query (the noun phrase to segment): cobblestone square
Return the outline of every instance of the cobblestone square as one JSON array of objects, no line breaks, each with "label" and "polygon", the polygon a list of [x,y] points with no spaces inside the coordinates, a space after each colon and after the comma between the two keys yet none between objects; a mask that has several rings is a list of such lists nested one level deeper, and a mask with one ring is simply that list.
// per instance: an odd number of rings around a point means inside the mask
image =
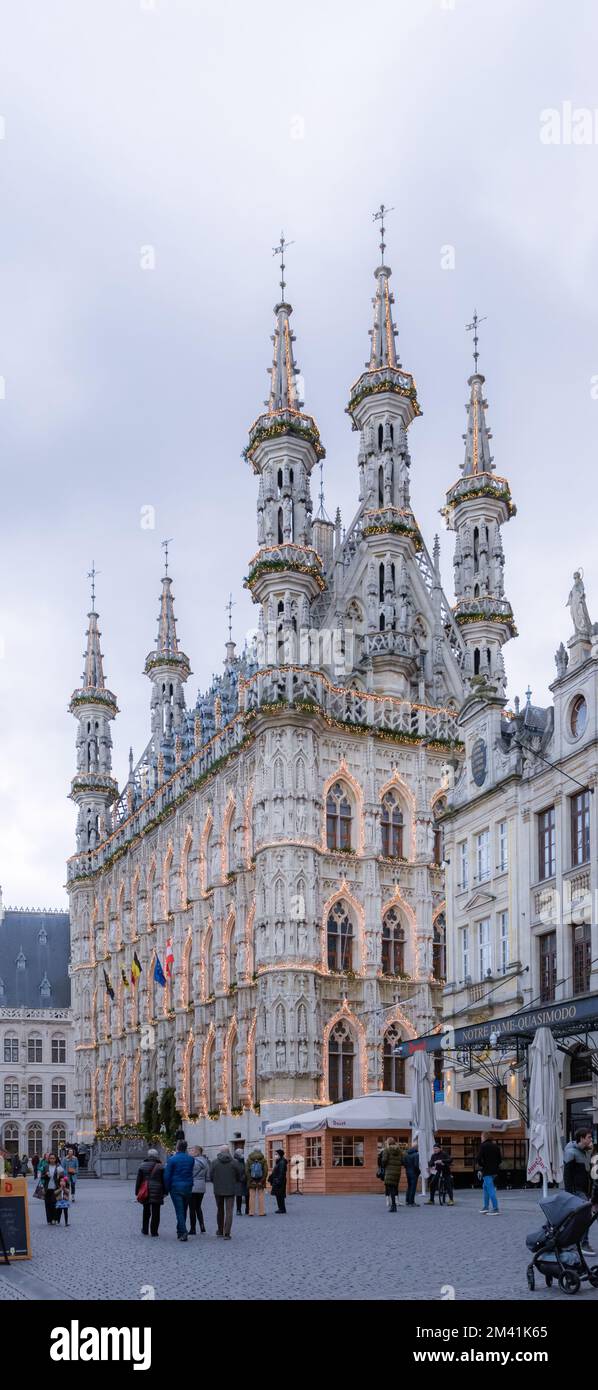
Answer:
[{"label": "cobblestone square", "polygon": [[[181,1243],[176,1241],[174,1213],[169,1198],[163,1207],[159,1241],[141,1236],[141,1212],[129,1184],[105,1180],[80,1182],[69,1226],[47,1226],[43,1202],[30,1202],[33,1260],[0,1269],[0,1299],[60,1298],[144,1300],[388,1300],[520,1300],[532,1304],[543,1299],[567,1299],[556,1289],[547,1290],[540,1278],[534,1294],[527,1289],[525,1234],[542,1224],[542,1217],[532,1192],[500,1193],[501,1211],[497,1218],[479,1216],[480,1193],[468,1191],[457,1193],[454,1208],[401,1207],[396,1215],[387,1212],[384,1196],[322,1197],[289,1196],[287,1217],[279,1221],[272,1198],[267,1198],[267,1218],[235,1216],[231,1242],[216,1238],[215,1203],[209,1188],[204,1201],[207,1234]],[[598,1301],[598,1293],[584,1285],[575,1300],[586,1304]],[[598,1257],[598,1238],[594,1227],[590,1235]]]}]

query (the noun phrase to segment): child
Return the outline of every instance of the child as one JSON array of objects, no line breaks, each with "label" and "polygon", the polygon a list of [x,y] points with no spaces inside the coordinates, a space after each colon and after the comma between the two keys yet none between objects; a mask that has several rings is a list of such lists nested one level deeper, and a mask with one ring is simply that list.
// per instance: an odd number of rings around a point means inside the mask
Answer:
[{"label": "child", "polygon": [[60,1177],[58,1193],[56,1201],[56,1224],[60,1224],[61,1215],[63,1214],[65,1226],[68,1227],[68,1219],[71,1196],[71,1191],[69,1181],[67,1176]]}]

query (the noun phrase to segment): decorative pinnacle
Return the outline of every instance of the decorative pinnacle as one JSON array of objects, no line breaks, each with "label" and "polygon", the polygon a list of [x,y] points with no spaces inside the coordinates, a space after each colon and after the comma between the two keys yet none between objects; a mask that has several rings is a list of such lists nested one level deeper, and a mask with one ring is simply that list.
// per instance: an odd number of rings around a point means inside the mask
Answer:
[{"label": "decorative pinnacle", "polygon": [[386,248],[386,244],[384,240],[385,229],[384,222],[384,218],[388,213],[392,212],[395,208],[388,208],[381,202],[379,209],[372,214],[372,218],[375,222],[380,221],[380,241],[381,263],[384,264],[384,253]]},{"label": "decorative pinnacle", "polygon": [[473,351],[474,363],[474,371],[477,375],[478,369],[478,360],[479,356],[478,349],[478,326],[480,322],[486,321],[487,315],[480,318],[477,314],[477,310],[474,309],[474,315],[471,323],[466,326],[466,331],[473,331],[474,353]]},{"label": "decorative pinnacle", "polygon": [[92,569],[87,573],[87,577],[91,579],[91,610],[95,612],[95,576],[101,572],[95,569],[95,561],[92,560]]},{"label": "decorative pinnacle", "polygon": [[165,576],[168,576],[168,548],[171,543],[173,538],[165,538],[161,543],[165,553]]},{"label": "decorative pinnacle", "polygon": [[229,642],[232,641],[232,610],[233,606],[236,606],[232,596],[232,591],[229,595],[229,600],[225,606],[225,610],[228,614],[228,624]]},{"label": "decorative pinnacle", "polygon": [[285,249],[294,243],[285,240],[284,233],[285,232],[281,231],[280,239],[280,243],[277,247],[273,248],[273,255],[280,256],[280,264],[281,278],[280,282],[281,292],[281,301],[285,302],[285,283],[284,276],[285,266],[284,257]]}]

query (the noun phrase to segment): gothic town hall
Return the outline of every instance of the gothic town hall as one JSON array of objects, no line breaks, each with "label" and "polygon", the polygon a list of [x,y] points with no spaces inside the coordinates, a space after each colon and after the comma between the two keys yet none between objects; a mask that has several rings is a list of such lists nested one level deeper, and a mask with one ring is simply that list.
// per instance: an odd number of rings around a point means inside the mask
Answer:
[{"label": "gothic town hall", "polygon": [[247,584],[256,606],[258,639],[239,656],[230,640],[221,674],[193,706],[185,695],[191,663],[183,648],[194,634],[177,634],[172,576],[162,578],[157,637],[144,665],[151,692],[149,743],[121,790],[111,772],[112,724],[118,713],[116,697],[105,683],[98,617],[92,600],[83,675],[69,705],[76,722],[76,770],[69,793],[77,808],[76,849],[69,862],[78,1135],[87,1139],[101,1126],[139,1121],[147,1092],[174,1086],[188,1138],[212,1148],[223,1139],[259,1137],[262,1124],[302,1109],[378,1089],[404,1090],[410,1084],[396,1050],[398,1041],[428,1032],[439,1020],[445,967],[441,813],[460,753],[455,718],[472,681],[479,676],[504,690],[503,644],[514,632],[512,610],[504,595],[501,527],[514,511],[508,483],[493,471],[482,373],[470,376],[464,462],[448,489],[445,516],[455,535],[455,603],[448,603],[440,582],[438,538],[429,552],[410,505],[410,429],[420,412],[414,378],[399,362],[390,278],[382,239],[367,365],[349,389],[347,413],[355,435],[355,516],[346,532],[313,504],[314,473],[324,452],[317,424],[299,399],[291,312],[283,290],[276,306],[269,402],[250,427],[244,458],[256,481],[257,549],[248,536]]}]

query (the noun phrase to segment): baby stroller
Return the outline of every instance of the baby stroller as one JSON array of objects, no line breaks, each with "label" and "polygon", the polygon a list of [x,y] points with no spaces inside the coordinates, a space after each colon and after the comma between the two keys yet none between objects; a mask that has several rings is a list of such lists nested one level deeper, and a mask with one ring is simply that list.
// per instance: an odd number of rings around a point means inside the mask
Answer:
[{"label": "baby stroller", "polygon": [[580,1248],[582,1239],[587,1233],[595,1218],[590,1201],[565,1192],[560,1193],[538,1204],[548,1220],[541,1230],[529,1234],[526,1238],[526,1246],[535,1255],[527,1270],[527,1284],[532,1291],[535,1287],[535,1269],[544,1276],[547,1287],[551,1287],[556,1278],[562,1292],[572,1294],[578,1293],[582,1281],[587,1280],[594,1287],[598,1287],[598,1266],[589,1267]]}]

